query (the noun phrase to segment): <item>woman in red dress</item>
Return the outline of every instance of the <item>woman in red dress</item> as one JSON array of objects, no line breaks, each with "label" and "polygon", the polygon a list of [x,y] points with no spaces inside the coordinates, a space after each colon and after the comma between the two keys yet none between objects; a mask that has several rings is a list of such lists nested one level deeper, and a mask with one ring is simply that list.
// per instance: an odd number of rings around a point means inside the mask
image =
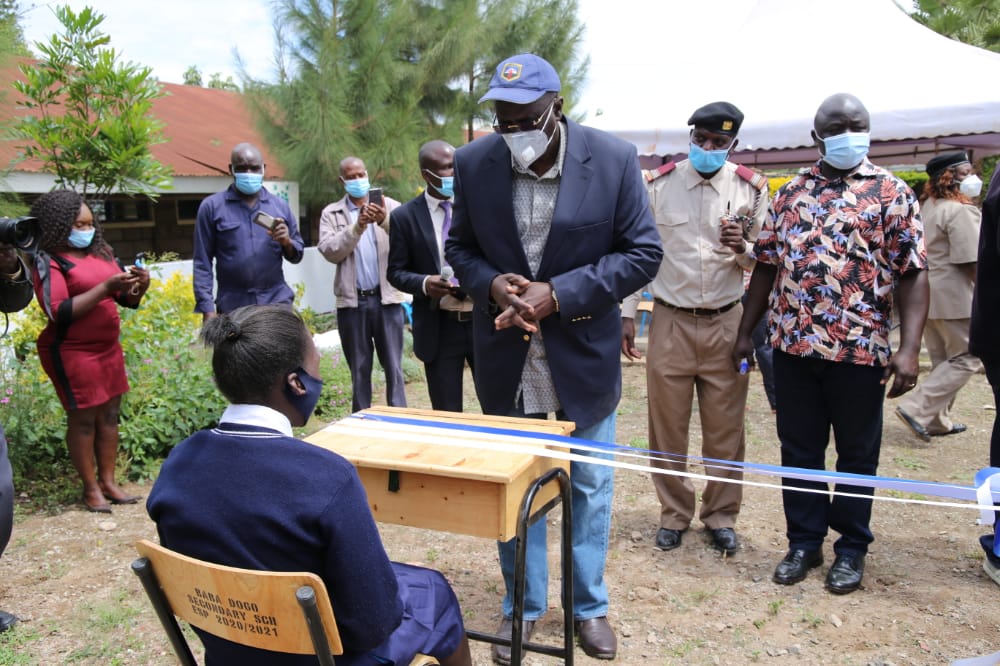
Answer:
[{"label": "woman in red dress", "polygon": [[115,259],[111,247],[104,241],[99,227],[81,195],[71,190],[57,190],[42,195],[31,208],[31,215],[39,219],[41,230],[41,248],[48,256],[48,262],[39,261],[34,276],[36,295],[49,321],[36,342],[43,368],[53,383],[67,416],[66,438],[71,460],[83,482],[83,503],[89,511],[111,513],[111,504],[136,503],[140,497],[128,495],[115,481],[115,467],[118,449],[118,424],[121,396],[129,390],[122,348],[119,341],[120,321],[116,304],[136,308],[150,283],[147,270],[131,267],[126,271]]}]

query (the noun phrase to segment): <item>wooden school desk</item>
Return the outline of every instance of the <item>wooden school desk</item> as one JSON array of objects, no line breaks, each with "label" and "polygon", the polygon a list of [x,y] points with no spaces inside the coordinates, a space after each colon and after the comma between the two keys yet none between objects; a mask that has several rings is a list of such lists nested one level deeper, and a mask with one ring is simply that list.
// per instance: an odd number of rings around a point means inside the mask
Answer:
[{"label": "wooden school desk", "polygon": [[[366,489],[373,516],[377,521],[482,537],[503,541],[517,537],[511,664],[520,664],[523,649],[561,657],[571,666],[573,662],[571,494],[569,483],[569,462],[531,453],[492,450],[489,446],[511,440],[505,435],[446,428],[451,425],[508,430],[530,437],[531,433],[569,436],[575,427],[572,422],[481,415],[409,408],[373,407],[334,423],[306,438],[306,442],[334,451],[354,464]],[[526,527],[561,502],[563,510],[562,531],[562,564],[565,644],[559,648],[529,643],[520,647],[523,610]],[[469,638],[506,645],[507,641],[491,634],[469,631]],[[518,443],[535,447],[545,445],[545,440],[527,440]]]}]

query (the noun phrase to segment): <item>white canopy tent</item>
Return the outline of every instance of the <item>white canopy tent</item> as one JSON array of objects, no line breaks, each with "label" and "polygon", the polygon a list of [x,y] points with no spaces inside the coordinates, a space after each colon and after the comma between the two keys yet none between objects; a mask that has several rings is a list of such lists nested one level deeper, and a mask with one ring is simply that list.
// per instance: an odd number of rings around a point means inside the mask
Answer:
[{"label": "white canopy tent", "polygon": [[577,110],[587,114],[586,124],[605,129],[636,145],[640,154],[670,157],[687,151],[690,113],[703,104],[723,100],[736,104],[745,114],[738,150],[731,159],[763,168],[805,165],[818,157],[810,133],[816,108],[829,95],[844,91],[858,96],[872,114],[872,159],[881,164],[921,164],[938,152],[960,148],[971,150],[975,159],[1000,152],[1000,99],[989,84],[1000,76],[1000,54],[972,47],[938,35],[910,18],[891,0],[700,0],[696,4],[672,0],[661,3],[646,3],[627,46],[609,32],[616,30],[613,16],[629,10],[629,1],[617,3],[583,3],[592,58],[589,85]]}]

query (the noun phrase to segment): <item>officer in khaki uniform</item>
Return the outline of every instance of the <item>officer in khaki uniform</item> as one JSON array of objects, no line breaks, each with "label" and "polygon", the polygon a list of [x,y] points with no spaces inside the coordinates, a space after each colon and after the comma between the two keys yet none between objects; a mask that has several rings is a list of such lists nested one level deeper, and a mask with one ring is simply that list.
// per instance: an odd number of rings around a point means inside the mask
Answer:
[{"label": "officer in khaki uniform", "polygon": [[923,334],[923,341],[930,357],[932,369],[915,389],[898,400],[896,413],[915,435],[928,443],[931,437],[961,433],[967,429],[966,425],[952,421],[950,410],[957,394],[972,376],[983,369],[981,360],[969,353],[970,324],[981,221],[981,213],[971,200],[980,193],[982,182],[975,174],[967,153],[958,150],[937,156],[927,162],[926,169],[929,179],[922,198],[920,213],[924,225],[930,289],[929,311]]},{"label": "officer in khaki uniform", "polygon": [[[687,465],[677,457],[687,455],[693,396],[697,389],[705,457],[742,461],[745,453],[744,415],[749,377],[733,369],[731,354],[742,312],[743,271],[752,269],[754,262],[747,255],[766,215],[768,200],[767,179],[748,168],[728,161],[744,116],[732,103],[716,102],[697,109],[687,123],[692,126],[688,159],[645,172],[650,202],[665,251],[659,271],[650,286],[655,302],[649,333],[647,369],[650,450],[664,454],[652,464],[663,469],[685,471]],[[660,526],[655,545],[663,551],[677,548],[694,515],[696,495],[690,478],[656,473],[652,478],[661,506]],[[700,519],[709,531],[715,548],[732,555],[740,546],[734,529],[742,498],[741,485],[710,480],[703,491]],[[632,358],[642,357],[634,345],[637,295],[633,294],[623,304],[623,353]],[[722,478],[742,478],[738,472],[708,468],[707,474]]]}]

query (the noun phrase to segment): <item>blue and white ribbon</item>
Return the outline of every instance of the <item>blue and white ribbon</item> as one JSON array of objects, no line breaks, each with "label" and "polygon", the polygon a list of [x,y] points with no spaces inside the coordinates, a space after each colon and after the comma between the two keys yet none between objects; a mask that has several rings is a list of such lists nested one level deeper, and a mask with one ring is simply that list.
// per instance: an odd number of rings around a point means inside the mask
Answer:
[{"label": "blue and white ribbon", "polygon": [[[779,465],[660,453],[622,445],[605,443],[552,434],[409,417],[358,413],[337,422],[338,432],[369,437],[376,429],[412,442],[522,453],[643,472],[664,474],[776,489],[867,498],[871,496],[845,490],[845,485],[946,498],[960,501],[938,501],[909,497],[873,496],[877,500],[980,510],[980,523],[992,524],[1000,502],[1000,468],[986,468],[977,473],[974,486],[783,466]],[[834,485],[834,489],[783,486],[779,483],[757,482],[650,466],[652,460],[702,465],[706,470],[731,471]],[[573,452],[615,454],[616,460],[598,458]]]}]

